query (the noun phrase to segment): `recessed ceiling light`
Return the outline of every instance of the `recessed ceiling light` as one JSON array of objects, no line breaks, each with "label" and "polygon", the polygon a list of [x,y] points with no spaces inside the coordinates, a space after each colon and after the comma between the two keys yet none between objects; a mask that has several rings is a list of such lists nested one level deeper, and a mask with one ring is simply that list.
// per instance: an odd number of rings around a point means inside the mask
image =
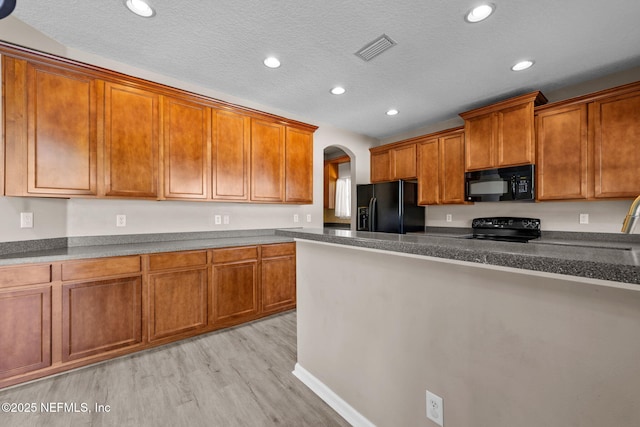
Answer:
[{"label": "recessed ceiling light", "polygon": [[390,116],[394,116],[398,114],[399,112],[399,111],[395,109],[391,109],[387,111],[386,114]]},{"label": "recessed ceiling light", "polygon": [[277,58],[273,57],[268,57],[263,61],[264,63],[264,65],[270,68],[276,68],[280,67],[281,63],[280,62]]},{"label": "recessed ceiling light", "polygon": [[335,95],[340,95],[345,93],[346,91],[343,87],[337,86],[333,88],[332,88],[330,92]]},{"label": "recessed ceiling light", "polygon": [[147,2],[143,0],[126,0],[125,4],[129,9],[129,10],[138,15],[144,17],[151,17],[156,13]]},{"label": "recessed ceiling light", "polygon": [[475,7],[468,12],[465,17],[465,20],[470,23],[476,23],[482,21],[486,19],[495,11],[496,7],[494,4],[489,3],[487,4],[483,4]]},{"label": "recessed ceiling light", "polygon": [[535,61],[529,60],[525,60],[517,63],[511,67],[511,70],[516,71],[520,71],[525,70],[533,66],[534,62]]}]

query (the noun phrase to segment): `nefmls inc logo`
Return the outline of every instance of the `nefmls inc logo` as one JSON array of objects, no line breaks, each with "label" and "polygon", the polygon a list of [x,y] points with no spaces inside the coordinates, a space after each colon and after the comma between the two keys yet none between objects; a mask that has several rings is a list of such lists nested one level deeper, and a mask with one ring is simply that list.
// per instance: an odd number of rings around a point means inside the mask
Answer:
[{"label": "nefmls inc logo", "polygon": [[0,19],[2,19],[8,16],[12,13],[15,8],[16,4],[16,0],[0,0]]}]

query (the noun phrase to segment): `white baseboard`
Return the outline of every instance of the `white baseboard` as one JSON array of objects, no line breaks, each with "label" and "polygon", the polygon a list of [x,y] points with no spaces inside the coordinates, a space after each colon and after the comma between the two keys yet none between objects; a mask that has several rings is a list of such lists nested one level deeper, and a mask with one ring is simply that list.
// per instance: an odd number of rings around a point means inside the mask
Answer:
[{"label": "white baseboard", "polygon": [[293,373],[296,377],[324,401],[348,422],[355,427],[377,427],[323,383],[300,365],[296,363]]}]

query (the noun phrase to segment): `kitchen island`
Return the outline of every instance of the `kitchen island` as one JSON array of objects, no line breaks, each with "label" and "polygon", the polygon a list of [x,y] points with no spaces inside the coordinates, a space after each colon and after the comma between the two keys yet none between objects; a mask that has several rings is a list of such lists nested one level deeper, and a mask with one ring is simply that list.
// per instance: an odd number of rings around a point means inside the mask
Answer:
[{"label": "kitchen island", "polygon": [[405,236],[340,230],[280,230],[278,233],[297,239],[298,361],[294,373],[354,425],[436,425],[426,420],[426,389],[444,398],[444,415],[446,427],[487,426],[637,426],[640,419],[640,362],[640,273],[636,235],[617,242],[580,241],[570,242],[545,236],[537,242],[527,244],[468,240],[459,235],[418,234]]}]

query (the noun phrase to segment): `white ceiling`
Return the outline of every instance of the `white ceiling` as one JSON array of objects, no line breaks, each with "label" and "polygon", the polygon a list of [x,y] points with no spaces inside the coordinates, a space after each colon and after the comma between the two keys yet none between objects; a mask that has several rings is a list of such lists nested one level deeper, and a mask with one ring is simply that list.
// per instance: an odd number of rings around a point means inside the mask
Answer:
[{"label": "white ceiling", "polygon": [[[397,1],[293,0],[190,0],[149,0],[156,12],[154,19],[139,18],[127,10],[123,0],[19,0],[12,15],[66,46],[122,62],[291,113],[317,125],[324,123],[380,139],[456,117],[458,113],[501,99],[534,90],[548,91],[640,65],[640,0],[492,0],[498,8],[488,20],[475,24],[465,23],[464,14],[479,0],[401,0]],[[367,63],[353,54],[384,32],[398,44]],[[514,63],[523,58],[535,59],[534,68],[518,73],[509,70]],[[261,63],[266,55],[277,55],[283,64],[278,70],[268,69]],[[340,97],[328,93],[333,85],[343,85],[348,92]],[[401,114],[391,117],[384,115],[389,108],[397,108]]]}]

